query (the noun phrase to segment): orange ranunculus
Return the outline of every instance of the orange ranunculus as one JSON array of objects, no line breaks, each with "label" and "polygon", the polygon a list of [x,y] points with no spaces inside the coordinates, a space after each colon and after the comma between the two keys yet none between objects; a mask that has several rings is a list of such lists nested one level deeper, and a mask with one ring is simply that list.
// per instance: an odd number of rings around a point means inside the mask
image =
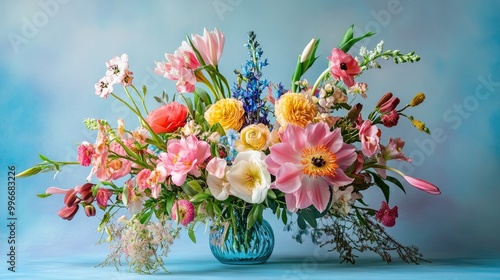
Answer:
[{"label": "orange ranunculus", "polygon": [[149,113],[147,117],[146,116],[146,121],[153,131],[158,134],[161,133],[170,133],[175,131],[179,128],[184,126],[186,122],[188,111],[187,107],[183,105],[176,102],[171,102],[170,104],[164,105]]}]

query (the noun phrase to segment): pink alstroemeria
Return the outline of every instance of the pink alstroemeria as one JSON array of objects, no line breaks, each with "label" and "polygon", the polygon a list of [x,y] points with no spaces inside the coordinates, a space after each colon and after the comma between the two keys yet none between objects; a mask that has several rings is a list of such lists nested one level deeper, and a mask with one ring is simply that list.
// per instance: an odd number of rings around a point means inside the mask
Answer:
[{"label": "pink alstroemeria", "polygon": [[426,192],[431,194],[438,195],[441,193],[438,187],[431,183],[424,180],[404,175],[403,178],[409,183],[415,187]]},{"label": "pink alstroemeria", "polygon": [[361,141],[362,150],[363,154],[369,157],[374,155],[378,151],[379,147],[379,143],[380,139],[379,130],[376,126],[371,124],[373,123],[369,120],[365,120],[359,129],[359,137]]},{"label": "pink alstroemeria", "polygon": [[117,142],[113,142],[109,144],[109,151],[110,151],[119,156],[124,156],[122,157],[110,157],[110,156],[99,158],[100,162],[95,165],[96,169],[95,174],[97,178],[101,181],[105,181],[116,180],[129,174],[131,167],[131,162],[123,157],[126,155],[125,149]]},{"label": "pink alstroemeria", "polygon": [[206,66],[207,65],[212,65],[217,66],[223,51],[225,40],[224,34],[216,28],[212,31],[208,31],[205,27],[203,36],[192,34],[191,41],[194,47],[200,54]]},{"label": "pink alstroemeria", "polygon": [[[124,190],[122,191],[126,192],[127,198],[126,204],[124,205],[128,208],[131,215],[137,214],[141,212],[145,201],[148,197],[142,192],[136,192],[134,185],[135,185],[135,180],[131,179],[130,179],[125,182]],[[124,201],[123,194],[121,194],[120,197],[121,200]]]},{"label": "pink alstroemeria", "polygon": [[331,74],[334,78],[338,80],[342,80],[347,87],[351,87],[355,85],[354,76],[358,75],[361,71],[359,66],[356,60],[350,55],[337,48],[333,48],[331,56],[326,57],[331,61],[330,70]]},{"label": "pink alstroemeria", "polygon": [[[412,162],[412,158],[407,158],[402,151],[405,144],[404,140],[400,138],[389,138],[389,141],[387,145],[388,146],[380,145],[381,152],[376,160],[378,160],[377,164],[385,166],[388,160],[398,160],[403,161]],[[376,168],[377,173],[383,177],[381,178],[386,178],[386,169]]]},{"label": "pink alstroemeria", "polygon": [[189,137],[178,139],[172,139],[167,142],[167,153],[164,152],[160,153],[159,157],[160,161],[164,163],[167,171],[170,173],[172,182],[178,186],[182,185],[186,179],[188,173],[189,174],[197,177],[201,175],[199,168],[210,155],[210,147],[207,142],[198,140],[194,135],[187,136]]},{"label": "pink alstroemeria", "polygon": [[398,208],[399,207],[395,206],[391,209],[385,201],[383,201],[380,209],[376,214],[376,219],[381,222],[384,226],[389,227],[390,227],[394,226],[396,222],[396,218],[398,217]]},{"label": "pink alstroemeria", "polygon": [[152,171],[147,179],[147,184],[149,188],[151,191],[151,197],[156,198],[158,198],[161,191],[161,183],[165,182],[166,179],[169,174],[164,164],[160,163],[156,166],[155,170]]},{"label": "pink alstroemeria", "polygon": [[340,129],[331,130],[326,123],[320,122],[314,124],[310,124],[303,128],[290,125],[280,134],[281,142],[270,147],[270,153],[265,160],[270,173],[276,177],[274,187],[285,193],[287,208],[291,211],[307,208],[312,205],[321,212],[325,210],[331,198],[331,186],[338,187],[350,184],[353,180],[343,172],[355,161],[357,157],[354,146],[344,143]]}]

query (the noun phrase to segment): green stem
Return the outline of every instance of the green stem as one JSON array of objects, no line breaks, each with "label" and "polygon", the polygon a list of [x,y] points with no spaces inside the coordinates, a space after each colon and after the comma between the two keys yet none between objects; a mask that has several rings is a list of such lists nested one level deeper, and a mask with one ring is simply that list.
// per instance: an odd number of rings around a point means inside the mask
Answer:
[{"label": "green stem", "polygon": [[330,68],[328,68],[324,70],[320,75],[314,84],[312,88],[311,92],[312,96],[319,85],[326,75],[330,72]]},{"label": "green stem", "polygon": [[392,171],[402,176],[403,177],[406,175],[399,170],[385,165],[373,164],[369,164],[363,167],[365,168],[362,169],[375,168],[384,169]]}]

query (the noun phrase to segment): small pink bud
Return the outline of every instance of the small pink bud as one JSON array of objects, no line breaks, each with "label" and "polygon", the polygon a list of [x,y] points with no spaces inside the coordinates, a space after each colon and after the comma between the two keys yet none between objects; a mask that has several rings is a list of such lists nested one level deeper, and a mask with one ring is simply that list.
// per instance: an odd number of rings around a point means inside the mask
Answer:
[{"label": "small pink bud", "polygon": [[95,216],[96,214],[96,210],[94,206],[92,205],[85,205],[84,208],[85,212],[88,217]]}]

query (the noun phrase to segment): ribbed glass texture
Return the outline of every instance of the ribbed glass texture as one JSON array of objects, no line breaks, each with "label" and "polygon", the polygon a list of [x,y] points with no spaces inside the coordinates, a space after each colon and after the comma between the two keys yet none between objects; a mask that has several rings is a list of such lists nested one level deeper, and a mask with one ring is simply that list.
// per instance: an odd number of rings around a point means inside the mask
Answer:
[{"label": "ribbed glass texture", "polygon": [[221,263],[228,264],[258,264],[265,263],[271,255],[274,247],[274,236],[272,228],[268,222],[263,219],[262,223],[256,222],[248,231],[246,225],[246,220],[242,219],[240,215],[236,215],[236,233],[233,232],[233,227],[229,227],[227,233],[227,238],[224,242],[224,234],[225,228],[223,226],[218,229],[212,229],[210,235],[210,248],[213,254]]}]

